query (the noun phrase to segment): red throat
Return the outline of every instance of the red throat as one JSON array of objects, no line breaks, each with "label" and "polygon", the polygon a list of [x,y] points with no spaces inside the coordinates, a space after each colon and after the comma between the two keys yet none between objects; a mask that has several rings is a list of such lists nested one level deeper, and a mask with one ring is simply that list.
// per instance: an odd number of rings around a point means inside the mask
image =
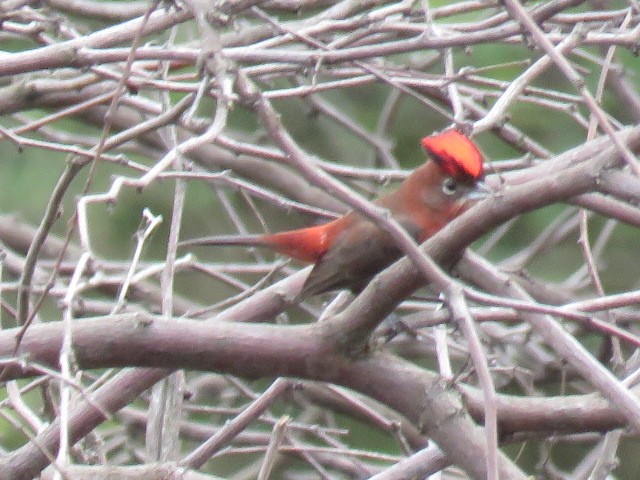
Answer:
[{"label": "red throat", "polygon": [[449,130],[436,135],[426,137],[421,140],[421,144],[425,149],[442,168],[450,175],[457,177],[465,176],[474,179],[480,179],[483,175],[483,159],[482,155],[474,143],[466,136],[456,130]]}]

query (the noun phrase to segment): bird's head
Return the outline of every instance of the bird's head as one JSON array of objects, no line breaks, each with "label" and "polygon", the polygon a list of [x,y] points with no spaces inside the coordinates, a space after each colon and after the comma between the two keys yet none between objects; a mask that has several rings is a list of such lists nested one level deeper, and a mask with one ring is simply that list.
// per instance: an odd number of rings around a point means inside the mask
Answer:
[{"label": "bird's head", "polygon": [[434,135],[423,138],[421,144],[431,158],[432,162],[428,162],[425,166],[429,173],[431,185],[429,195],[434,208],[438,202],[445,205],[455,204],[459,205],[485,197],[491,192],[483,181],[484,177],[484,168],[483,157],[480,151],[473,141],[457,130],[453,129]]}]

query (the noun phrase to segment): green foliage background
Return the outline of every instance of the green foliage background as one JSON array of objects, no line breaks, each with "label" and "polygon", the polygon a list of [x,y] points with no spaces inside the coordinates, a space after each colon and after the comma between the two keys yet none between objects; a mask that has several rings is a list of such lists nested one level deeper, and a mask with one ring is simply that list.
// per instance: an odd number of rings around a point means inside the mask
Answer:
[{"label": "green foliage background", "polygon": [[[140,192],[127,189],[112,207],[92,206],[90,211],[93,248],[104,258],[114,261],[129,261],[134,247],[134,238],[144,207],[165,219],[146,250],[144,259],[157,261],[164,258],[174,191],[174,181],[163,180]],[[21,149],[5,137],[0,144],[0,212],[34,225],[40,222],[54,186],[67,160],[64,155],[29,147]],[[274,102],[291,134],[306,151],[325,160],[345,165],[376,167],[377,160],[368,146],[344,128],[311,109],[304,99]],[[518,102],[509,110],[510,122],[553,152],[563,152],[585,141],[585,130],[574,121],[571,110],[563,114],[538,104]],[[408,170],[422,163],[424,157],[418,142],[421,137],[448,126],[449,121],[410,98],[404,98],[387,135],[401,167]],[[601,272],[605,290],[609,293],[640,288],[638,272],[639,232],[631,226],[618,225],[604,255]],[[233,227],[210,187],[199,181],[189,182],[182,238],[233,232]],[[526,61],[535,61],[539,53],[521,45],[506,46],[493,44],[456,52],[456,66],[482,67],[495,64],[494,77],[508,82],[524,70]],[[318,95],[367,130],[373,132],[390,89],[382,84],[327,92]],[[553,206],[520,217],[508,233],[487,255],[493,262],[506,258],[528,245],[566,206]],[[554,282],[562,282],[584,263],[576,244],[577,236],[572,234],[558,246],[535,258],[527,268],[535,277]],[[233,290],[222,285],[216,292],[201,283],[196,274],[180,274],[176,291],[207,305],[226,298]],[[268,225],[273,231],[313,223],[315,218],[281,209],[255,200]],[[490,162],[515,158],[521,155],[489,132],[475,138]],[[81,194],[88,172],[87,167],[74,182],[64,201],[64,210],[54,228],[54,234],[64,236],[75,207],[75,196]],[[250,112],[238,105],[231,113],[228,130],[237,135],[255,135],[258,124]],[[637,479],[638,442],[626,442],[620,453],[627,458],[616,471],[618,478]],[[131,173],[127,170],[102,161],[90,191],[98,193],[109,189],[114,175]],[[575,91],[554,68],[536,81],[534,86],[575,95]],[[342,418],[343,424],[353,428],[351,438],[369,448],[392,449],[386,440],[372,438],[364,428]],[[250,254],[237,250],[214,249],[198,253],[199,258],[220,262],[251,259]],[[83,122],[64,120],[51,125],[74,134],[100,136],[101,127]],[[608,113],[623,123],[634,122],[617,98],[606,92],[603,103]],[[638,58],[620,48],[619,57],[638,91],[640,87]],[[246,223],[260,232],[260,226],[237,190],[230,195]],[[5,423],[0,430],[0,441],[6,449],[23,442],[13,432]],[[590,233],[595,239],[606,220],[594,214],[589,223]],[[567,468],[572,466],[571,458],[582,456],[559,446],[553,450],[557,456],[565,458]],[[44,320],[57,318],[59,309],[51,302],[42,312]],[[32,46],[13,42],[0,43],[2,49],[18,51]],[[156,161],[134,153],[126,154],[135,161],[151,166]],[[587,77],[590,90],[594,91],[598,81],[599,69]],[[521,455],[522,443],[507,447],[512,456]],[[50,113],[35,109],[25,113],[34,119]],[[536,441],[524,445],[524,455],[538,446]],[[8,116],[1,121],[5,129],[16,123]],[[583,60],[573,59],[583,67],[590,70],[592,65]],[[11,320],[4,312],[3,325],[11,325]],[[544,387],[554,391],[556,384]],[[29,397],[35,406],[39,399]],[[493,98],[486,98],[487,105],[491,105]]]}]

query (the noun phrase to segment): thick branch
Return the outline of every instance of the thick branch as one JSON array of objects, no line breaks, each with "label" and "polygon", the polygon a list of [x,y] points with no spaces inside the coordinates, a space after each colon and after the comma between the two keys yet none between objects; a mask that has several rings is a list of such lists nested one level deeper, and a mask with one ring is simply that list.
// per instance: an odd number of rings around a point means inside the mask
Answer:
[{"label": "thick branch", "polygon": [[[360,359],[351,359],[342,355],[322,339],[323,324],[285,327],[270,325],[220,323],[210,324],[188,320],[167,321],[124,316],[80,321],[74,325],[74,349],[76,362],[82,369],[124,366],[138,366],[170,368],[187,368],[230,373],[244,377],[291,376],[338,383],[362,392],[399,411],[434,439],[451,460],[475,478],[485,478],[485,442],[482,431],[465,412],[459,398],[435,375],[393,356],[376,354]],[[62,341],[62,323],[53,322],[30,327],[21,344],[21,353],[36,363],[56,365]],[[39,448],[30,442],[0,463],[0,475],[8,480],[29,479],[47,464],[32,461],[39,454]],[[15,347],[15,330],[0,331],[0,355],[9,355]],[[505,457],[501,457],[500,469],[505,479],[525,477]],[[56,448],[55,424],[41,434],[41,443],[52,449]],[[88,428],[78,428],[82,417],[73,412],[70,417],[75,425],[73,441]],[[7,377],[29,374],[29,369],[17,365],[7,368]],[[93,415],[103,418],[103,413],[94,408]]]}]

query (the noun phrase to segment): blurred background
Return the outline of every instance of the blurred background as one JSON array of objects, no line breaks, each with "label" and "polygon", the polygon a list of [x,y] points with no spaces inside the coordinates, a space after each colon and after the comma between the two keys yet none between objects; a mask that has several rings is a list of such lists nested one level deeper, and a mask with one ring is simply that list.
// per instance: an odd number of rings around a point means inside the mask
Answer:
[{"label": "blurred background", "polygon": [[[178,191],[185,189],[180,239],[221,234],[273,232],[322,222],[346,209],[324,192],[315,192],[297,172],[283,165],[279,152],[253,111],[234,98],[217,138],[169,164],[143,188],[124,186],[113,200],[86,203],[88,237],[83,240],[77,226],[78,199],[110,191],[117,178],[139,179],[179,144],[202,134],[222,108],[220,80],[232,79],[236,68],[244,68],[279,113],[286,131],[314,162],[369,199],[390,188],[426,159],[418,140],[452,125],[452,85],[461,100],[463,123],[470,126],[483,117],[511,84],[544,55],[497,2],[284,2],[272,1],[244,10],[219,12],[194,3],[24,1],[5,6],[0,38],[5,60],[16,72],[1,69],[0,122],[0,207],[3,250],[24,260],[34,233],[52,206],[58,211],[48,236],[52,242],[69,238],[70,246],[57,269],[58,243],[37,256],[38,270],[55,275],[52,289],[40,300],[46,281],[35,279],[29,305],[37,323],[62,319],[62,301],[83,242],[90,241],[91,266],[77,295],[76,318],[109,314],[136,255],[137,239],[146,227],[144,211],[163,220],[143,243],[135,269],[139,280],[158,290]],[[543,30],[556,45],[579,29],[589,32],[566,57],[599,101],[613,127],[639,123],[638,6],[633,2],[549,2],[526,2],[526,8],[544,17]],[[551,64],[510,103],[501,121],[473,137],[486,156],[488,172],[520,170],[585,143],[592,113],[574,86]],[[579,243],[581,212],[574,205],[552,205],[518,217],[475,243],[473,248],[499,267],[525,274],[572,299],[596,296]],[[359,466],[324,463],[330,478],[363,478],[403,456],[402,441],[352,414],[330,409],[301,396],[282,401],[230,448],[232,453],[209,462],[205,471],[226,478],[252,478],[264,452],[247,448],[267,442],[275,420],[284,413],[299,422],[296,433],[308,443],[326,444],[304,431],[318,425],[352,450],[372,452],[370,457],[355,455]],[[301,266],[270,253],[238,248],[202,248],[178,252],[174,291],[183,315],[205,318],[232,303],[246,288],[271,284]],[[586,212],[587,230],[596,258],[597,271],[606,295],[638,290],[639,229],[597,213]],[[524,434],[510,438],[505,450],[527,473],[544,478],[571,478],[602,438],[596,431],[581,436]],[[183,411],[185,421],[212,429],[235,415],[250,397],[270,385],[267,381],[230,380],[227,376],[187,371],[183,390],[190,392]],[[84,442],[76,461],[130,464],[141,461],[145,447],[144,418],[150,399],[148,393],[96,432],[100,448]],[[525,371],[518,381],[506,374],[499,383],[504,393],[554,395],[587,391],[539,341],[546,359],[520,359],[520,364],[502,365],[502,346],[490,345],[499,366]],[[31,379],[18,382],[25,403],[43,423],[54,417],[59,394],[54,386],[33,385]],[[15,425],[26,423],[3,392],[0,445],[6,455],[29,440]],[[196,95],[179,117],[103,150],[103,158],[94,161],[102,143],[160,116],[191,94]],[[3,268],[2,328],[15,327],[20,268],[8,265]],[[620,444],[611,478],[637,479],[639,443],[631,437]],[[397,338],[389,348],[435,370],[431,341]],[[298,455],[287,454],[273,478],[323,478]],[[287,323],[310,322],[330,298],[325,296],[283,312],[276,321]],[[133,288],[123,310],[160,312],[158,297],[142,295]],[[138,38],[132,21],[150,13],[150,21],[166,16],[168,26]],[[70,161],[85,164],[64,188],[59,206],[52,198]],[[601,337],[568,325],[598,357],[604,347]],[[75,41],[86,54],[66,62],[61,51],[43,49]],[[453,39],[447,49],[417,48],[419,37]],[[344,61],[320,61],[314,52],[345,50]],[[192,432],[183,438],[183,454],[204,438]],[[77,375],[85,385],[113,372],[93,372]],[[461,373],[469,368],[462,352],[453,362]],[[114,29],[109,40],[96,41],[91,34]],[[636,314],[627,312],[625,327],[635,331]],[[19,62],[21,52],[35,55],[31,64]],[[184,12],[202,12],[206,20],[197,22]],[[134,63],[127,67],[127,55],[137,50]],[[53,69],[44,61],[49,57],[57,60]],[[401,313],[416,311],[410,302]],[[634,352],[623,348],[624,359]],[[466,35],[470,43],[455,40]]]}]

